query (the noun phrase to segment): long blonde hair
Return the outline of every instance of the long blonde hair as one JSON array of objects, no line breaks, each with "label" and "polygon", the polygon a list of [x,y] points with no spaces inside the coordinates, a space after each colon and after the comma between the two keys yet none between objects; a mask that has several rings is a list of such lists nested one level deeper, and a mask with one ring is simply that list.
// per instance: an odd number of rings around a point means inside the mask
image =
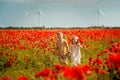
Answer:
[{"label": "long blonde hair", "polygon": [[74,36],[72,39],[72,45],[73,43],[73,39],[77,38],[77,40],[76,44],[80,43],[79,42],[79,37],[78,36]]}]

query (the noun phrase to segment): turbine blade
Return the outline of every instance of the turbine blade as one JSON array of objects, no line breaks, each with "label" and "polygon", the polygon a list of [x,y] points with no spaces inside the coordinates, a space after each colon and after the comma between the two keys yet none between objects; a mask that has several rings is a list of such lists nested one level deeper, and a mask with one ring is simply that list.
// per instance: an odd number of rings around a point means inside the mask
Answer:
[{"label": "turbine blade", "polygon": [[104,15],[103,11],[99,9],[98,12],[102,15]]},{"label": "turbine blade", "polygon": [[26,11],[25,9],[25,13],[28,17],[29,15],[28,11]]},{"label": "turbine blade", "polygon": [[45,16],[45,15],[42,11],[38,11],[39,16],[40,15]]}]

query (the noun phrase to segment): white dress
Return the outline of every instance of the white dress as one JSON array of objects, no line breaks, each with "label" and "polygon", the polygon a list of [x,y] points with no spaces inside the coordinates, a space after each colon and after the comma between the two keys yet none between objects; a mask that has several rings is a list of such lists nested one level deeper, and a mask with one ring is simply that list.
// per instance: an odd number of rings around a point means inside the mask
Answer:
[{"label": "white dress", "polygon": [[75,46],[71,44],[71,65],[75,65],[74,66],[81,63],[81,57],[80,46],[77,45]]}]

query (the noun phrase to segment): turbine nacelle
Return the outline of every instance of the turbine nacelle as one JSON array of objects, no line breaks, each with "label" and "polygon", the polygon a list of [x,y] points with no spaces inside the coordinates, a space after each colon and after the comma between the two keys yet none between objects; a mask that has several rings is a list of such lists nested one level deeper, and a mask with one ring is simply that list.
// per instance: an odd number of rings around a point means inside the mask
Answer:
[{"label": "turbine nacelle", "polygon": [[42,11],[38,11],[38,15],[40,15],[45,16],[45,15]]}]

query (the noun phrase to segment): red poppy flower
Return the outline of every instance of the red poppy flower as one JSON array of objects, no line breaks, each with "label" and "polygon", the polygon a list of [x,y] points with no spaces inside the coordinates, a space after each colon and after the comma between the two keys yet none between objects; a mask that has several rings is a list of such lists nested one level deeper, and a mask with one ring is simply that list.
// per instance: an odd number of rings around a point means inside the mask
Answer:
[{"label": "red poppy flower", "polygon": [[66,66],[64,66],[62,70],[64,78],[65,77],[76,78],[76,75],[75,74],[70,67]]},{"label": "red poppy flower", "polygon": [[118,68],[120,67],[120,53],[116,54],[110,54],[109,58],[110,58],[111,61],[117,69]]},{"label": "red poppy flower", "polygon": [[116,46],[120,48],[120,42],[118,42]]},{"label": "red poppy flower", "polygon": [[102,53],[108,53],[110,51],[107,49],[102,51],[104,52]]},{"label": "red poppy flower", "polygon": [[0,55],[4,55],[4,52],[0,52]]},{"label": "red poppy flower", "polygon": [[89,59],[89,63],[90,65],[94,65],[95,61],[95,59],[91,56]]},{"label": "red poppy flower", "polygon": [[22,75],[20,76],[19,76],[17,80],[28,80],[30,79]]},{"label": "red poppy flower", "polygon": [[3,77],[1,77],[0,80],[13,80],[15,79],[5,76]]},{"label": "red poppy flower", "polygon": [[24,57],[24,61],[28,60],[28,58],[26,57]]},{"label": "red poppy flower", "polygon": [[96,61],[97,65],[101,66],[103,64],[101,59],[98,57],[97,56]]},{"label": "red poppy flower", "polygon": [[97,68],[95,69],[96,73],[100,73],[105,75],[107,72],[106,71],[102,69]]},{"label": "red poppy flower", "polygon": [[97,57],[101,56],[101,53],[99,53],[98,52]]},{"label": "red poppy flower", "polygon": [[37,72],[35,73],[35,77],[37,77],[44,76],[42,77],[49,76],[51,72],[51,70],[49,68],[45,68],[45,69],[39,72]]},{"label": "red poppy flower", "polygon": [[80,80],[86,80],[86,77],[84,75],[84,71],[86,73],[88,70],[88,66],[81,67],[79,66],[75,66],[77,67],[73,67],[72,70],[76,76],[77,79]]},{"label": "red poppy flower", "polygon": [[113,41],[109,41],[110,45],[111,44],[115,43]]},{"label": "red poppy flower", "polygon": [[104,61],[105,59],[105,63],[109,70],[112,66],[112,65],[109,58],[105,58]]},{"label": "red poppy flower", "polygon": [[62,69],[63,66],[60,64],[56,64],[54,67],[58,70]]}]

